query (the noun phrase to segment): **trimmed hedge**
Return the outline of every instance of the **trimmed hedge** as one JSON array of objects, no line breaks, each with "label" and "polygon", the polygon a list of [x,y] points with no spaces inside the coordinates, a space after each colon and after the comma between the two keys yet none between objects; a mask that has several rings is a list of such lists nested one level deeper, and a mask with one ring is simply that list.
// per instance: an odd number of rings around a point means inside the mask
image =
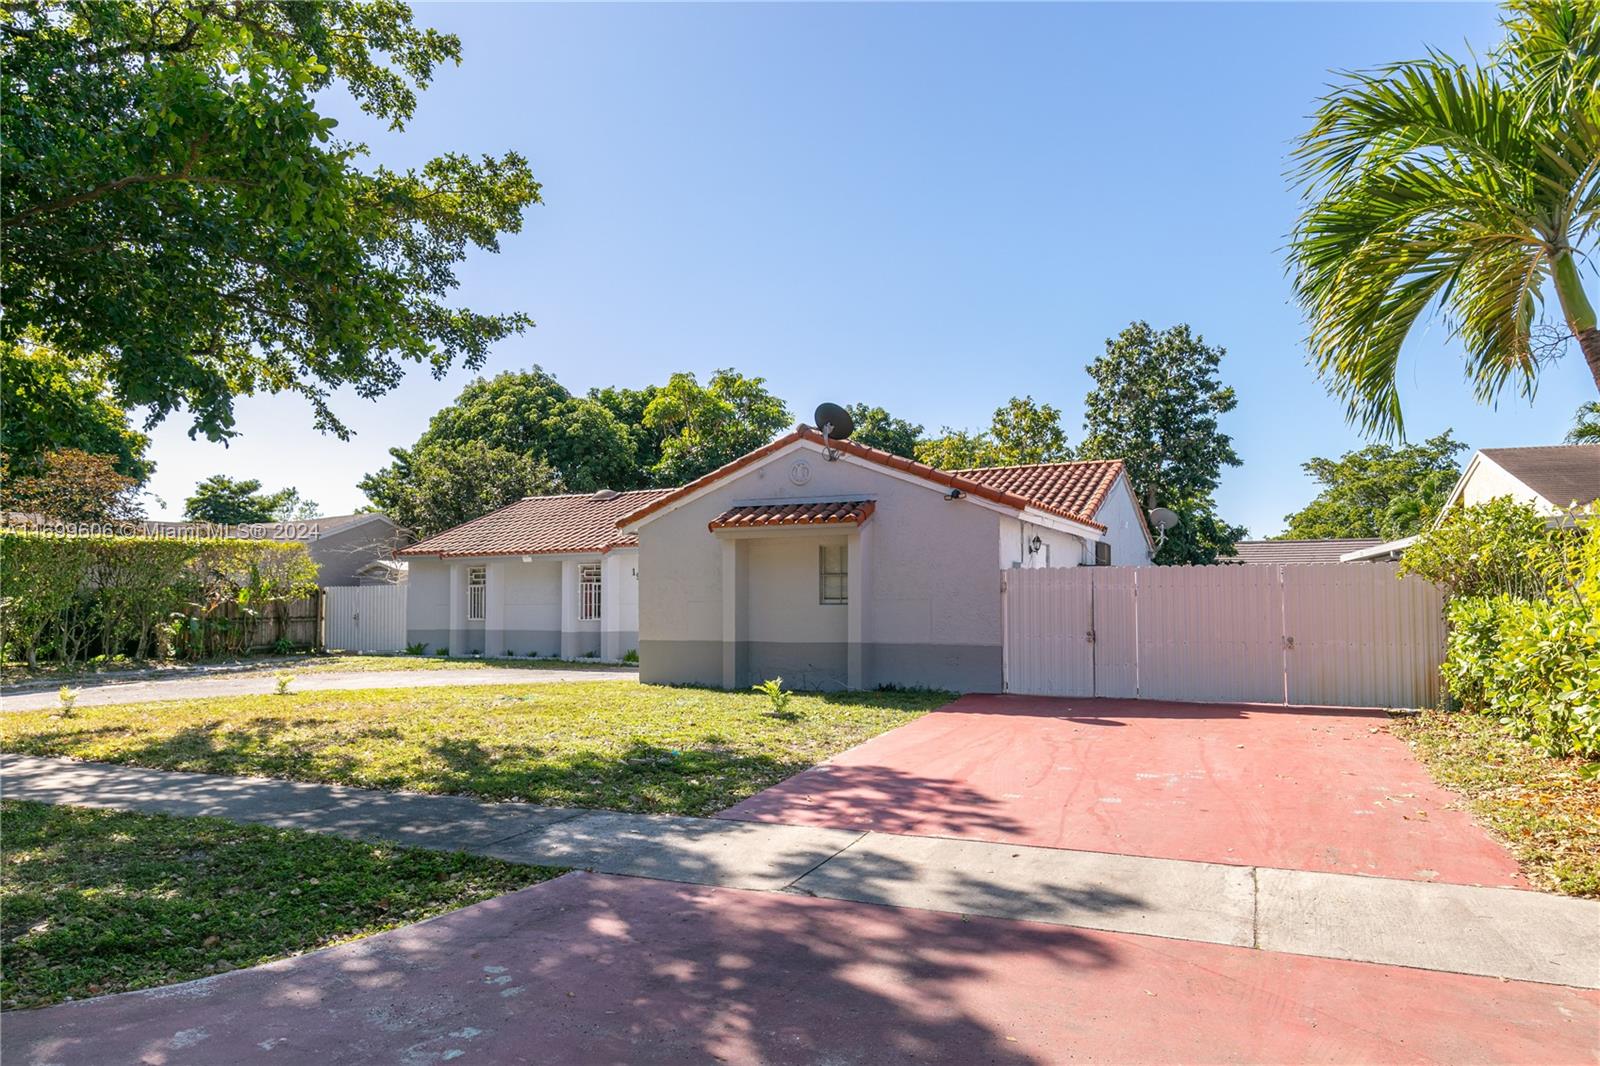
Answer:
[{"label": "trimmed hedge", "polygon": [[23,658],[35,666],[42,658],[68,664],[99,655],[163,656],[197,658],[245,651],[259,636],[263,624],[271,624],[281,638],[285,603],[314,593],[317,569],[303,543],[225,538],[193,539],[82,535],[0,529],[0,636],[7,658]]}]

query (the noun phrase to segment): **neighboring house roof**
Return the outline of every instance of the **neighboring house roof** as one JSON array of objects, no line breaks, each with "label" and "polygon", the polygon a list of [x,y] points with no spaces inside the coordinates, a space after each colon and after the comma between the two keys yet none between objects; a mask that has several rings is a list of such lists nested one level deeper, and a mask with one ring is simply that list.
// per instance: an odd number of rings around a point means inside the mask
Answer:
[{"label": "neighboring house roof", "polygon": [[1581,505],[1595,502],[1600,496],[1600,445],[1556,445],[1543,446],[1481,449],[1479,454],[1490,460],[1554,506],[1564,508],[1575,501]]},{"label": "neighboring house roof", "polygon": [[617,519],[675,490],[664,489],[527,497],[503,508],[443,532],[397,552],[396,556],[429,555],[442,557],[463,556],[606,552],[618,547],[637,546],[637,538],[619,531]]},{"label": "neighboring house roof", "polygon": [[1392,561],[1398,560],[1406,549],[1420,539],[1417,534],[1397,539],[1376,543],[1350,551],[1340,556],[1339,562],[1359,562]]},{"label": "neighboring house roof", "polygon": [[870,517],[875,508],[874,502],[863,500],[850,501],[814,502],[786,504],[776,503],[732,507],[708,522],[708,529],[738,528],[742,529],[797,525],[860,524]]},{"label": "neighboring house roof", "polygon": [[1328,538],[1296,540],[1289,539],[1240,541],[1235,544],[1236,556],[1219,556],[1216,562],[1227,564],[1329,563],[1340,562],[1343,555],[1382,544],[1381,538]]},{"label": "neighboring house roof", "polygon": [[[1036,467],[993,468],[989,470],[954,472],[944,471],[904,457],[846,440],[825,439],[821,432],[803,423],[787,434],[679,488],[671,490],[618,519],[618,526],[631,526],[670,505],[736,473],[801,440],[829,447],[843,454],[910,475],[929,482],[1020,511],[1033,510],[1055,515],[1102,532],[1107,527],[1093,518],[1092,514],[1070,509],[1075,499],[1094,500],[1096,508],[1105,497],[1123,465],[1118,460],[1110,464],[1096,463],[1043,464]],[[1005,471],[1036,471],[1032,478],[1018,477],[1025,487],[1038,488],[1043,498],[1034,498],[1008,486]],[[1079,492],[1078,480],[1095,476],[1105,479],[1103,486],[1098,482],[1085,494]],[[1116,472],[1068,472],[1066,468],[1099,467],[1113,465]],[[1054,476],[1044,472],[1055,467],[1062,471]]]}]

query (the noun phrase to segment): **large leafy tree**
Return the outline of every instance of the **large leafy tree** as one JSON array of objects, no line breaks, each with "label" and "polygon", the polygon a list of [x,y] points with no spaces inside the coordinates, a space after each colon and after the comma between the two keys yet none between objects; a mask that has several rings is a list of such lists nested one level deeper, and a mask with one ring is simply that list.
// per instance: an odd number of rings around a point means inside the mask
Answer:
[{"label": "large leafy tree", "polygon": [[410,458],[407,478],[399,485],[397,495],[385,510],[398,524],[420,537],[430,536],[500,508],[525,497],[559,492],[563,488],[555,470],[536,456],[490,445],[482,441],[450,441],[423,446]]},{"label": "large leafy tree", "polygon": [[766,388],[765,378],[748,377],[728,368],[716,371],[703,387],[693,373],[677,372],[656,393],[643,412],[643,426],[662,435],[661,457],[653,469],[654,480],[661,485],[681,485],[713,470],[766,443],[789,424],[790,415],[786,405]]},{"label": "large leafy tree", "polygon": [[1460,471],[1456,456],[1466,447],[1447,431],[1422,443],[1395,447],[1379,444],[1348,452],[1336,459],[1315,457],[1302,466],[1321,487],[1317,496],[1304,507],[1286,517],[1285,539],[1378,537],[1387,540],[1413,535],[1430,525],[1446,501]]},{"label": "large leafy tree", "polygon": [[536,366],[525,372],[508,372],[469,383],[454,402],[437,412],[411,449],[391,449],[392,464],[361,479],[360,487],[376,507],[398,517],[421,474],[415,456],[434,446],[454,447],[471,443],[525,457],[554,472],[555,481],[567,491],[586,492],[604,488],[623,490],[646,485],[646,474],[641,468],[638,434],[601,401],[574,396],[551,375]]},{"label": "large leafy tree", "polygon": [[47,455],[60,449],[110,456],[118,473],[143,485],[155,468],[146,455],[149,439],[130,427],[126,411],[107,395],[104,366],[96,359],[70,359],[53,348],[36,344],[0,342],[0,450],[8,455],[13,474],[40,473]]},{"label": "large leafy tree", "polygon": [[1079,459],[1122,459],[1132,485],[1146,510],[1162,505],[1178,513],[1181,525],[1169,532],[1155,560],[1162,563],[1210,563],[1220,554],[1231,554],[1233,542],[1245,536],[1244,528],[1228,524],[1216,515],[1213,495],[1224,467],[1241,465],[1229,435],[1221,431],[1218,419],[1238,404],[1232,389],[1221,384],[1218,373],[1225,349],[1208,345],[1185,324],[1158,331],[1143,321],[1133,323],[1106,343],[1106,351],[1087,368],[1094,383],[1085,400],[1085,439],[1078,451]]},{"label": "large leafy tree", "polygon": [[316,504],[302,500],[297,490],[289,488],[269,493],[264,491],[259,479],[235,479],[219,473],[202,480],[185,502],[184,518],[190,521],[230,525],[265,522],[303,517],[299,512],[303,503],[314,512]]},{"label": "large leafy tree", "polygon": [[137,481],[119,471],[114,456],[87,452],[73,447],[47,451],[26,473],[12,470],[4,453],[0,453],[0,510],[38,517],[55,522],[125,522],[143,518]]},{"label": "large leafy tree", "polygon": [[146,408],[153,422],[187,407],[198,431],[215,440],[232,435],[234,397],[259,391],[300,393],[312,404],[319,427],[345,435],[327,397],[342,385],[369,399],[395,386],[408,363],[423,363],[439,376],[455,361],[479,365],[492,343],[528,324],[521,314],[483,314],[446,303],[468,248],[495,251],[501,234],[519,231],[524,210],[540,196],[524,157],[443,155],[411,171],[364,165],[365,146],[338,138],[316,101],[334,87],[348,92],[365,111],[402,130],[438,67],[461,58],[457,38],[413,25],[410,9],[399,1],[141,0],[72,3],[20,0],[0,6],[0,217],[0,338],[13,341],[29,333],[75,359],[100,358],[118,404]]},{"label": "large leafy tree", "polygon": [[863,404],[851,404],[846,407],[854,424],[854,431],[851,438],[854,442],[908,458],[915,458],[917,445],[924,432],[924,426],[892,416],[885,408]]},{"label": "large leafy tree", "polygon": [[939,436],[920,441],[916,447],[916,459],[929,465],[948,470],[1070,461],[1072,454],[1058,408],[1025,396],[1014,397],[995,411],[987,430],[973,432],[946,427]]},{"label": "large leafy tree", "polygon": [[[1600,220],[1600,4],[1593,0],[1517,0],[1507,7],[1504,41],[1486,62],[1456,60],[1442,53],[1346,77],[1324,98],[1295,152],[1300,183],[1308,201],[1289,241],[1296,294],[1310,324],[1311,361],[1357,422],[1372,432],[1398,433],[1403,424],[1396,378],[1402,344],[1418,320],[1438,308],[1465,349],[1467,374],[1484,402],[1511,386],[1531,396],[1543,357],[1575,337],[1600,388],[1600,328],[1579,272]],[[1540,313],[1547,289],[1554,292],[1558,324],[1545,322]]]}]

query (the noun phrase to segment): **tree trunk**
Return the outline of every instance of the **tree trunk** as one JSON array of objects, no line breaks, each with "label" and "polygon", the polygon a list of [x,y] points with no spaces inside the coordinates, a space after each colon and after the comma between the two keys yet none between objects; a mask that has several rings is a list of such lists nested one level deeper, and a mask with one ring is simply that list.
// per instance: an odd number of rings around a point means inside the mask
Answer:
[{"label": "tree trunk", "polygon": [[1569,250],[1556,255],[1553,264],[1553,274],[1556,290],[1569,328],[1579,343],[1596,386],[1600,391],[1600,321],[1583,288],[1574,259]]},{"label": "tree trunk", "polygon": [[1600,391],[1600,329],[1594,328],[1588,328],[1575,333],[1598,391]]}]

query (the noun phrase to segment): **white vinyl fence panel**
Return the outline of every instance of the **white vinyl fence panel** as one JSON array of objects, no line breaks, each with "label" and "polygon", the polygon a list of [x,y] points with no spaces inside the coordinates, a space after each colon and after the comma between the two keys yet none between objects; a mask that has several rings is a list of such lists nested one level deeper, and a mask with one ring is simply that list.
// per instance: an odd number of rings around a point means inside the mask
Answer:
[{"label": "white vinyl fence panel", "polygon": [[328,649],[355,652],[401,652],[406,646],[406,610],[407,584],[365,586],[325,588],[325,645]]},{"label": "white vinyl fence panel", "polygon": [[[1087,696],[1094,694],[1094,658],[1092,604],[1092,568],[1059,568],[1008,571],[1006,632],[1004,640],[1007,676],[1015,677],[1020,690],[1040,695]],[[1028,581],[1015,582],[1014,574],[1027,574]]]},{"label": "white vinyl fence panel", "polygon": [[1005,571],[1006,691],[1038,695],[1091,695],[1219,702],[1264,702],[1348,706],[1425,706],[1437,702],[1444,645],[1443,596],[1437,588],[1414,577],[1399,580],[1395,563],[1253,566],[1094,568]]},{"label": "white vinyl fence panel", "polygon": [[1397,564],[1327,564],[1288,565],[1283,568],[1284,628],[1293,643],[1286,652],[1289,703],[1366,706],[1422,706],[1436,704],[1440,696],[1440,668],[1445,640],[1444,595],[1437,587],[1413,575],[1397,580]]}]

